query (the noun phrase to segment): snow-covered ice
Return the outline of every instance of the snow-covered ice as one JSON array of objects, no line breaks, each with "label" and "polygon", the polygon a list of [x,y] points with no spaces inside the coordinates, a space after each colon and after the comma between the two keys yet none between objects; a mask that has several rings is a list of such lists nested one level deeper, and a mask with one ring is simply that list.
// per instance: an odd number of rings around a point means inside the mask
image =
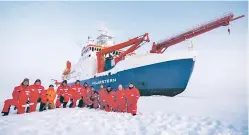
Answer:
[{"label": "snow-covered ice", "polygon": [[233,126],[227,123],[224,123],[207,118],[197,117],[183,117],[173,114],[166,114],[161,112],[151,113],[142,114],[134,117],[128,114],[108,113],[91,109],[68,109],[58,109],[44,112],[40,113],[38,112],[30,114],[25,114],[21,116],[15,115],[7,117],[1,117],[0,122],[1,126],[0,128],[1,134],[12,135],[45,135],[49,134],[56,135],[62,135],[73,134],[71,135],[89,134],[93,135],[94,134],[98,135],[103,134],[103,135],[118,134],[122,135],[125,134],[158,135],[169,135],[186,134],[197,135],[201,134],[205,135],[212,134],[239,134],[239,132],[235,130]]},{"label": "snow-covered ice", "polygon": [[[202,116],[189,116],[189,112],[193,112],[192,108],[186,109],[188,108],[187,104],[191,104],[192,101],[187,98],[181,97],[174,97],[174,98],[159,96],[154,96],[150,97],[141,97],[139,101],[139,115],[135,116],[125,113],[105,112],[103,111],[85,108],[63,108],[41,112],[19,115],[13,114],[13,113],[6,117],[0,117],[0,134],[7,135],[79,135],[83,134],[100,135],[109,135],[113,134],[124,135],[135,135],[133,134],[142,135],[242,135],[247,134],[246,129],[242,130],[235,127],[230,122]],[[182,108],[182,113],[177,114],[173,108]],[[185,101],[181,106],[179,101]],[[196,110],[197,114],[202,111]],[[12,107],[11,110],[14,112]],[[191,114],[195,115],[196,113]]]}]

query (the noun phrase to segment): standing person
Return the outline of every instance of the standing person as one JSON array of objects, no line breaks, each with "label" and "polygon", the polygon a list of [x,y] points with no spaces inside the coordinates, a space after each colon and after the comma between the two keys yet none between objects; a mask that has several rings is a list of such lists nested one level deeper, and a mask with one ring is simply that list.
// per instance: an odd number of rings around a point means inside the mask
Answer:
[{"label": "standing person", "polygon": [[104,103],[103,101],[104,105],[105,111],[109,112],[112,111],[116,111],[117,106],[115,102],[115,93],[111,87],[112,86],[108,86],[105,93],[104,98]]},{"label": "standing person", "polygon": [[105,89],[103,84],[101,84],[100,87],[100,89],[98,93],[99,93],[99,99],[100,109],[103,110],[104,108],[103,102],[105,102],[104,97],[106,91],[106,87]]},{"label": "standing person", "polygon": [[83,86],[80,85],[80,81],[78,80],[76,80],[75,84],[71,86],[71,87],[73,94],[73,99],[71,104],[70,105],[71,108],[75,108],[76,106],[77,100],[79,100],[79,105],[77,106],[81,107],[82,105],[84,93],[83,90],[84,90]]},{"label": "standing person", "polygon": [[32,95],[31,102],[35,103],[33,104],[35,105],[30,106],[30,112],[34,112],[36,111],[36,107],[39,102],[40,104],[39,111],[41,112],[46,104],[47,100],[46,93],[43,86],[41,85],[41,81],[42,80],[38,79],[34,82],[34,85],[31,85],[30,88],[32,91]]},{"label": "standing person", "polygon": [[2,109],[3,116],[5,116],[9,114],[10,108],[13,104],[17,110],[17,113],[20,114],[26,113],[25,112],[26,105],[30,103],[31,91],[29,87],[28,88],[29,84],[29,79],[27,78],[25,78],[21,84],[20,86],[15,87],[12,93],[12,99],[9,99],[5,100],[3,110]]},{"label": "standing person", "polygon": [[137,103],[140,96],[139,90],[136,88],[135,87],[132,83],[129,83],[129,87],[127,88],[125,92],[126,96],[127,104],[127,112],[133,114],[131,115],[136,115],[137,113]]},{"label": "standing person", "polygon": [[126,102],[125,91],[122,85],[120,84],[119,83],[118,90],[116,92],[116,98],[117,108],[117,112],[126,112],[127,107]]},{"label": "standing person", "polygon": [[63,104],[63,108],[66,108],[67,103],[69,102],[70,98],[72,98],[72,93],[73,93],[70,86],[68,86],[67,81],[68,80],[64,80],[60,86],[58,88],[56,92],[58,97],[57,96],[56,104],[56,108],[59,108],[61,104]]},{"label": "standing person", "polygon": [[54,86],[53,85],[49,85],[49,87],[46,92],[47,98],[48,99],[47,102],[48,109],[54,109],[55,108],[54,101],[56,97],[56,93],[54,89]]}]

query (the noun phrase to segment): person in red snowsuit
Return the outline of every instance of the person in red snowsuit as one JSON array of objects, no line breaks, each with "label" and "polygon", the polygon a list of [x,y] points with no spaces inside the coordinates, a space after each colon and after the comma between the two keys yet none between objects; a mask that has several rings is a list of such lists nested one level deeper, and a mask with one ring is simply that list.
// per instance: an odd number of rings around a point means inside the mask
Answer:
[{"label": "person in red snowsuit", "polygon": [[17,113],[20,114],[26,113],[25,112],[25,110],[28,103],[29,105],[31,96],[31,91],[28,86],[29,84],[29,79],[27,78],[25,78],[21,84],[20,86],[15,87],[12,93],[12,99],[9,99],[5,100],[3,110],[2,109],[3,116],[5,116],[9,114],[10,107],[13,105],[17,109]]},{"label": "person in red snowsuit", "polygon": [[131,82],[129,85],[129,86],[125,91],[127,103],[127,112],[133,114],[131,115],[136,115],[137,113],[137,103],[140,96],[139,90],[136,88],[135,87]]},{"label": "person in red snowsuit", "polygon": [[71,98],[72,100],[72,95],[73,93],[70,86],[68,86],[67,81],[68,80],[64,80],[60,86],[58,87],[56,92],[57,96],[56,104],[56,108],[58,108],[62,105],[60,104],[63,104],[63,108],[66,108],[67,104],[68,103]]},{"label": "person in red snowsuit", "polygon": [[[83,91],[84,89],[82,85],[80,85],[80,81],[78,80],[76,80],[75,85],[74,83],[71,87],[73,94],[73,100],[71,104],[70,105],[71,108],[75,108],[76,106],[77,100],[80,100],[79,102],[83,102],[81,100],[83,100],[84,92]],[[77,106],[80,107],[80,105]]]},{"label": "person in red snowsuit", "polygon": [[116,98],[117,108],[117,112],[126,112],[127,107],[126,102],[125,90],[124,90],[122,85],[121,84],[118,86],[118,90],[116,92]]},{"label": "person in red snowsuit", "polygon": [[46,105],[47,100],[46,91],[45,91],[43,86],[41,85],[41,81],[42,80],[38,79],[34,82],[34,85],[29,86],[32,91],[32,95],[31,102],[35,104],[33,105],[31,105],[30,108],[30,112],[34,112],[36,111],[36,107],[39,102],[40,104],[39,110],[40,112],[44,110],[44,106]]},{"label": "person in red snowsuit", "polygon": [[83,99],[84,101],[84,105],[85,105],[90,108],[92,108],[92,105],[93,103],[91,99],[93,94],[93,90],[92,92],[90,85],[89,87],[88,85],[85,81],[84,85],[85,95],[83,98],[85,99]]},{"label": "person in red snowsuit", "polygon": [[99,101],[100,109],[103,110],[104,108],[103,102],[104,98],[102,97],[105,95],[106,87],[105,89],[102,83],[100,86],[100,90],[98,91],[99,95]]},{"label": "person in red snowsuit", "polygon": [[81,97],[78,104],[78,107],[82,108],[85,107],[86,104],[87,92],[90,88],[88,87],[87,83],[84,83],[83,88],[81,95]]},{"label": "person in red snowsuit", "polygon": [[93,102],[93,106],[92,107],[96,109],[99,108],[99,94],[94,88],[93,86],[92,89],[92,98],[91,98]]},{"label": "person in red snowsuit", "polygon": [[105,93],[103,97],[103,103],[105,110],[105,111],[109,112],[112,111],[116,111],[117,107],[115,100],[115,93],[112,89],[111,86],[108,86]]}]

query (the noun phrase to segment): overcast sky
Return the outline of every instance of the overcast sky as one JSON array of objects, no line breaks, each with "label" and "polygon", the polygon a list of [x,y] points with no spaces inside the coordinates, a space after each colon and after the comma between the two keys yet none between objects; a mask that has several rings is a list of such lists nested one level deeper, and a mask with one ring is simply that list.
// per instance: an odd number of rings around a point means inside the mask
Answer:
[{"label": "overcast sky", "polygon": [[[129,38],[134,37],[149,31],[151,41],[158,41],[167,37],[181,32],[203,22],[211,20],[215,17],[231,11],[237,16],[243,14],[247,16],[247,2],[0,2],[0,42],[1,48],[0,52],[1,62],[0,71],[1,75],[0,88],[1,93],[0,98],[2,100],[7,97],[10,97],[14,86],[19,85],[23,78],[28,77],[32,84],[37,78],[41,79],[46,88],[51,82],[50,79],[60,79],[62,71],[65,69],[66,61],[69,60],[75,63],[79,58],[81,49],[77,44],[85,44],[89,35],[95,38],[99,35],[97,30],[103,22],[106,25],[110,32],[115,38],[116,43],[125,41]],[[186,93],[196,91],[197,95],[203,93],[198,89],[209,86],[214,89],[223,89],[223,92],[244,95],[246,94],[246,48],[247,24],[247,17],[236,21],[230,25],[232,35],[228,35],[227,27],[223,27],[197,37],[192,40],[198,53],[198,56],[194,71],[190,81],[189,87],[194,88],[185,92]],[[187,43],[185,42],[169,49],[165,52],[183,50],[187,48]],[[152,42],[139,49],[138,53],[149,51],[151,47]]]}]

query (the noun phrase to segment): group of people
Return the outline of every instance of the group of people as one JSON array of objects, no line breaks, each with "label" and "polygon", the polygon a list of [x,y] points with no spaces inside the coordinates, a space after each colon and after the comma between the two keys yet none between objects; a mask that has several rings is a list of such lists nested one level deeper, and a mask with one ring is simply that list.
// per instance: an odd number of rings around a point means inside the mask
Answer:
[{"label": "group of people", "polygon": [[76,106],[81,108],[85,107],[89,108],[93,108],[107,111],[108,112],[124,112],[130,113],[133,115],[137,115],[137,103],[140,96],[139,90],[130,82],[128,88],[124,89],[122,85],[119,85],[117,90],[113,90],[112,86],[108,86],[105,88],[101,83],[100,90],[95,90],[94,86],[89,86],[86,82],[81,86],[79,79],[73,85],[69,86],[66,79],[63,81],[56,91],[55,90],[53,85],[49,85],[49,89],[45,90],[41,83],[41,80],[39,79],[36,80],[33,85],[29,85],[29,79],[25,78],[20,86],[15,87],[12,93],[12,99],[5,100],[4,105],[2,112],[4,116],[8,115],[10,111],[10,107],[14,106],[18,114],[28,113],[36,111],[37,104],[40,103],[39,110],[40,112],[49,109],[53,109],[62,107],[65,108],[69,105],[69,108],[75,108]]}]

